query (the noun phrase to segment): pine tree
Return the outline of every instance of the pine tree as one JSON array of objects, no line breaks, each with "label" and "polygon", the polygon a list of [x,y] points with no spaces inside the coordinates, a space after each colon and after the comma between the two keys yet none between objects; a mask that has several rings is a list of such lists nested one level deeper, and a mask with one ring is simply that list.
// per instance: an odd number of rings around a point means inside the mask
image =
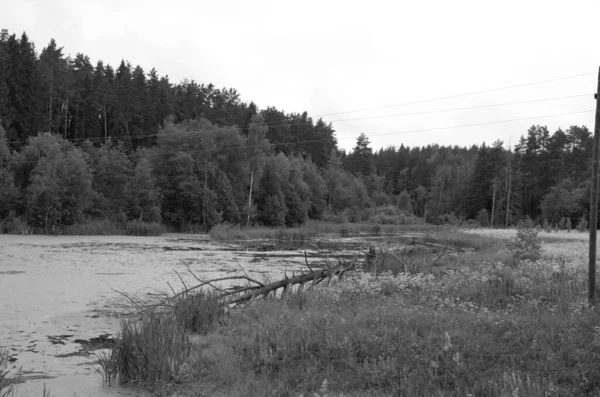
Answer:
[{"label": "pine tree", "polygon": [[19,194],[14,182],[14,174],[10,166],[12,155],[8,146],[8,142],[6,134],[1,124],[0,125],[0,219],[7,217],[11,210],[15,210],[17,206],[17,202]]},{"label": "pine tree", "polygon": [[19,40],[14,34],[7,38],[6,45],[10,67],[9,78],[7,82],[9,107],[13,109],[11,122],[8,126],[7,134],[10,139],[22,141],[35,134],[41,129],[41,118],[45,113],[38,107],[39,86],[39,71],[35,49],[24,32]]},{"label": "pine tree", "polygon": [[373,153],[370,144],[369,140],[365,134],[361,133],[357,140],[356,146],[354,147],[353,152],[349,155],[345,164],[347,169],[351,172],[356,175],[368,176],[375,172],[375,165]]},{"label": "pine tree", "polygon": [[9,35],[7,29],[2,29],[0,32],[0,125],[6,129],[12,124],[13,112],[14,110],[9,101],[9,92],[8,79],[10,78],[11,66],[11,61],[8,49],[8,41]]},{"label": "pine tree", "polygon": [[63,47],[58,47],[54,39],[51,39],[50,43],[44,48],[40,54],[39,60],[41,79],[41,96],[43,99],[44,108],[47,118],[44,131],[58,133],[58,124],[61,116],[60,107],[60,97],[64,96],[66,92],[66,77],[68,66],[67,61],[63,54]]}]

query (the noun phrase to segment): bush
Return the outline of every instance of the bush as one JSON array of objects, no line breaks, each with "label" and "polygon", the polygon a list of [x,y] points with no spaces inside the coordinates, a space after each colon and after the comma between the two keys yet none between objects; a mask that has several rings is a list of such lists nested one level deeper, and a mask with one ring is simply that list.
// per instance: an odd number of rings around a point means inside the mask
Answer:
[{"label": "bush", "polygon": [[542,227],[545,232],[550,233],[552,230],[550,225],[546,217],[543,222],[543,226]]},{"label": "bush", "polygon": [[13,211],[11,211],[8,217],[0,221],[0,233],[7,234],[31,234],[32,231],[25,220],[21,217],[17,217]]},{"label": "bush", "polygon": [[509,249],[511,250],[514,263],[516,265],[519,261],[523,260],[538,261],[541,257],[541,243],[538,236],[538,232],[533,221],[529,218],[526,219],[519,222],[516,236],[509,244]]},{"label": "bush", "polygon": [[461,220],[457,218],[455,214],[453,213],[449,213],[451,214],[444,214],[439,216],[440,221],[444,224],[453,225],[453,226],[461,224]]},{"label": "bush", "polygon": [[463,222],[462,226],[468,228],[476,228],[480,227],[480,223],[476,220],[472,219],[466,220],[468,221]]},{"label": "bush", "polygon": [[478,212],[476,219],[480,226],[484,227],[488,227],[489,225],[489,215],[487,209],[483,208]]},{"label": "bush", "polygon": [[323,221],[325,222],[337,224],[344,224],[349,222],[348,218],[346,214],[342,212],[343,213],[334,214],[330,212],[326,212],[323,216]]},{"label": "bush", "polygon": [[582,216],[577,226],[577,230],[580,232],[586,232],[588,227],[588,223],[586,219],[583,217]]},{"label": "bush", "polygon": [[348,218],[351,223],[358,223],[362,221],[363,219],[363,211],[358,207],[354,206],[346,210],[345,213],[347,214]]},{"label": "bush", "polygon": [[558,224],[558,228],[561,230],[567,229],[566,228],[566,222],[567,218],[563,217],[559,220]]},{"label": "bush", "polygon": [[413,215],[407,216],[403,211],[399,209],[395,206],[387,205],[373,208],[368,211],[368,220],[370,223],[403,225],[416,223],[416,219]]},{"label": "bush", "polygon": [[121,233],[117,224],[106,219],[102,219],[100,220],[87,220],[83,222],[72,225],[67,226],[62,229],[62,234],[67,235],[112,235],[121,234]]}]

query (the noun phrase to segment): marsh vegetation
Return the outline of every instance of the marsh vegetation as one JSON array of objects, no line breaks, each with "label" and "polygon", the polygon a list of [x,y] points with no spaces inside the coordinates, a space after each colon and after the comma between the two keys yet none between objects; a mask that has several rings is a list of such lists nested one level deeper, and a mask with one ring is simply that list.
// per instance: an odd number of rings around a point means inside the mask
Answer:
[{"label": "marsh vegetation", "polygon": [[595,395],[600,389],[597,379],[600,366],[600,314],[586,303],[585,241],[540,241],[536,230],[523,225],[518,238],[492,238],[489,231],[464,233],[459,231],[438,229],[423,235],[415,242],[391,249],[381,246],[374,248],[376,256],[361,257],[361,265],[332,284],[251,301],[240,309],[228,310],[218,298],[219,290],[212,288],[181,295],[173,303],[172,309],[151,311],[121,323],[121,340],[104,366],[114,381],[148,388],[158,395],[172,393],[238,396],[298,396],[302,395],[337,396],[405,396],[428,395],[459,396],[570,396]]}]

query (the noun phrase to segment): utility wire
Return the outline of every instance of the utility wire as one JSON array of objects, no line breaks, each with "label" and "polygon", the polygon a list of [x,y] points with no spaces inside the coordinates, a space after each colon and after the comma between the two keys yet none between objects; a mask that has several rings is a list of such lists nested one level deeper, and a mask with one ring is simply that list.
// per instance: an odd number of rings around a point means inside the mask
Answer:
[{"label": "utility wire", "polygon": [[447,96],[431,98],[422,100],[413,101],[392,105],[388,105],[376,107],[359,109],[325,114],[317,117],[323,117],[343,114],[367,111],[396,107],[411,105],[456,98],[475,95],[479,94],[511,89],[534,85],[558,81],[576,78],[596,74],[598,72],[592,72],[590,73],[585,73],[557,78],[550,79],[520,84],[484,90],[465,93]]},{"label": "utility wire", "polygon": [[[369,135],[371,137],[395,135],[422,132],[437,131],[442,130],[473,127],[478,126],[497,124],[539,119],[544,118],[558,117],[570,115],[595,112],[595,109],[589,109],[580,111],[546,115],[494,121],[476,123],[451,126],[409,130]],[[247,146],[233,146],[214,149],[208,149],[203,151],[203,155],[205,153],[220,152],[230,150],[242,150],[267,148],[271,145],[276,145],[283,146],[307,143],[322,142],[322,138],[315,140],[308,140],[291,142],[282,142],[274,144]],[[150,155],[166,155],[178,153],[180,150],[173,151],[151,152]],[[34,163],[39,160],[31,161],[12,161],[8,164],[15,164]],[[356,139],[353,137],[344,137],[343,139]]]},{"label": "utility wire", "polygon": [[[594,95],[592,94],[578,94],[575,95],[520,101],[495,104],[481,105],[458,108],[436,110],[416,112],[385,115],[343,119],[332,120],[331,122],[336,122],[360,120],[385,118],[415,115],[430,114],[450,112],[476,109],[497,107],[531,103],[546,102],[564,99],[577,98]],[[82,142],[88,140],[93,143],[106,141],[104,137],[96,137],[94,138],[77,138],[69,139],[70,142]],[[290,125],[291,123],[283,121],[281,125],[277,125],[277,123],[265,123],[265,126],[272,127]],[[156,134],[151,134],[137,135],[129,138],[129,139],[134,138],[136,139],[148,137],[154,137],[158,135]],[[21,141],[12,141],[11,143],[20,145],[28,143],[22,139]],[[234,127],[243,128],[237,125],[229,127]],[[111,139],[119,139],[119,137],[115,137]],[[336,138],[339,139],[349,139],[347,138]]]},{"label": "utility wire", "polygon": [[594,94],[582,94],[559,97],[529,100],[512,102],[508,102],[496,104],[481,105],[458,108],[447,109],[404,113],[385,115],[364,117],[344,119],[339,119],[331,120],[331,122],[351,121],[358,120],[374,119],[392,117],[438,113],[458,111],[486,108],[496,107],[520,104],[525,104],[541,102],[545,102],[563,99],[567,99],[591,96]]}]

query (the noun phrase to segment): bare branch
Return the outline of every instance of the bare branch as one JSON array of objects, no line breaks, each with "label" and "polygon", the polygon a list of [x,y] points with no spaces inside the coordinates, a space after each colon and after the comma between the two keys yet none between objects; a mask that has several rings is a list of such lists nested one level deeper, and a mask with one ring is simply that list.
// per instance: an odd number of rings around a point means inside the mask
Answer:
[{"label": "bare branch", "polygon": [[449,244],[449,241],[447,240],[443,250],[442,251],[440,255],[436,258],[432,264],[433,267],[438,261],[438,260],[442,258],[442,257],[445,253]]}]

